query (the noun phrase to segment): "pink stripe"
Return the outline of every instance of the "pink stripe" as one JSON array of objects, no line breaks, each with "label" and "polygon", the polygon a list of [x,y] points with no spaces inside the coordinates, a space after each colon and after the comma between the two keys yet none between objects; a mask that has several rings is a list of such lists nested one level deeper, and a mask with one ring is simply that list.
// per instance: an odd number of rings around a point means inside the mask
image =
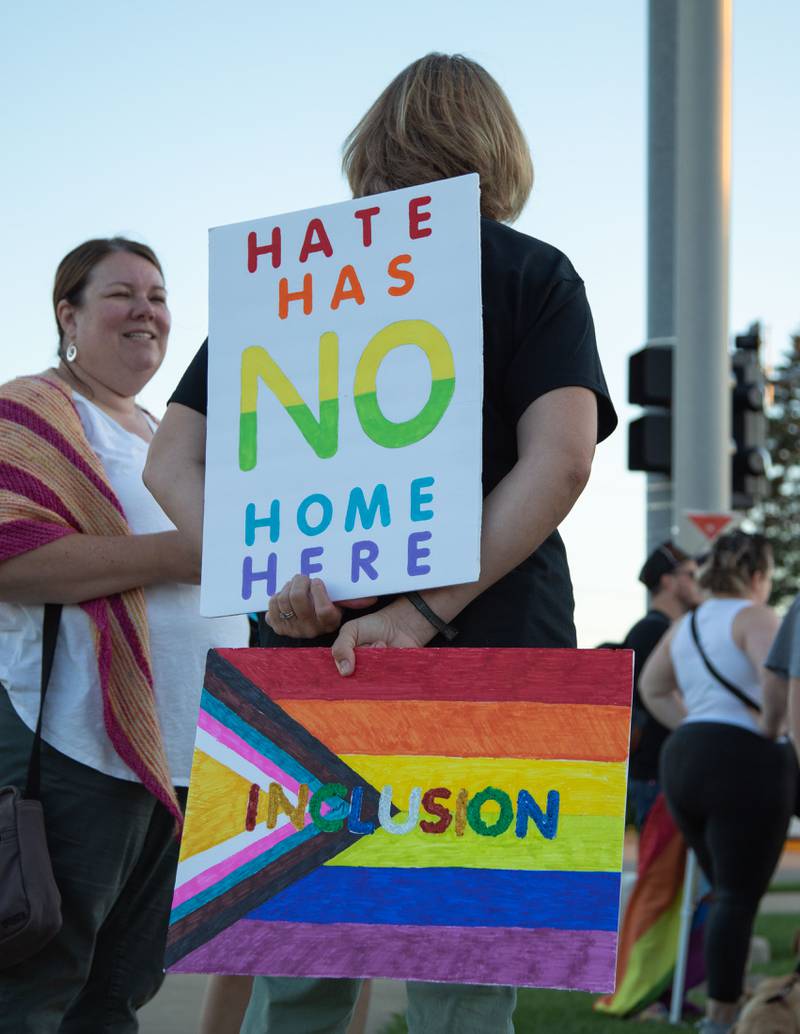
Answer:
[{"label": "pink stripe", "polygon": [[183,824],[183,816],[177,803],[145,764],[140,754],[117,720],[111,705],[109,685],[110,681],[112,646],[108,617],[107,599],[102,598],[83,602],[80,606],[90,617],[98,631],[97,653],[98,670],[103,702],[103,712],[105,729],[117,754],[140,780],[149,793],[159,800],[176,819],[176,834],[180,834]]},{"label": "pink stripe", "polygon": [[30,501],[47,509],[56,514],[72,527],[78,530],[83,530],[78,520],[53,490],[38,478],[14,465],[0,462],[0,488],[10,491],[17,495],[22,495]]},{"label": "pink stripe", "polygon": [[[263,854],[298,830],[288,821],[284,826],[204,871],[175,889],[172,905],[173,910],[198,893],[218,882],[242,865]],[[310,825],[311,819],[306,815],[305,825]]]},{"label": "pink stripe", "polygon": [[[0,419],[5,419],[23,426],[32,431],[59,451],[93,486],[97,491],[113,505],[124,518],[124,511],[109,485],[99,477],[81,455],[66,438],[38,414],[27,406],[9,399],[0,399]],[[74,406],[70,399],[66,399],[70,405]],[[76,410],[75,417],[80,421]],[[56,386],[54,391],[61,391]]]},{"label": "pink stripe", "polygon": [[0,524],[0,561],[21,555],[57,540],[67,535],[75,533],[73,529],[52,524],[45,524],[33,521],[13,521],[5,524]]},{"label": "pink stripe", "polygon": [[225,726],[201,708],[198,719],[198,725],[220,742],[234,751],[270,777],[295,793],[299,791],[299,784],[276,765],[259,753],[234,732]]},{"label": "pink stripe", "polygon": [[120,594],[115,594],[108,597],[108,601],[122,633],[129,645],[137,665],[152,689],[153,679],[151,668],[147,657],[142,647],[140,638]]}]

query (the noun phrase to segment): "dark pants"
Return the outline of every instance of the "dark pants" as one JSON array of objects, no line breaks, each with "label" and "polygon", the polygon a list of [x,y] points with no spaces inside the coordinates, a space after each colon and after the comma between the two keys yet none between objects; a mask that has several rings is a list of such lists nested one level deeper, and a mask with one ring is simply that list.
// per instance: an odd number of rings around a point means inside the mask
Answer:
[{"label": "dark pants", "polygon": [[705,954],[710,998],[724,1002],[735,1003],[741,995],[752,929],[757,910],[781,855],[794,802],[797,765],[790,744],[776,743],[744,729],[723,723],[701,722],[682,725],[666,742],[661,756],[661,780],[670,810],[711,884],[712,895],[705,937]]},{"label": "dark pants", "polygon": [[[0,1034],[126,1034],[139,1030],[135,1012],[153,996],[163,981],[163,954],[178,851],[172,816],[139,783],[108,777],[42,744],[42,801],[53,870],[62,898],[63,927],[57,937],[31,959],[0,972]],[[0,785],[24,785],[32,736],[13,710],[5,690],[0,686]]]}]

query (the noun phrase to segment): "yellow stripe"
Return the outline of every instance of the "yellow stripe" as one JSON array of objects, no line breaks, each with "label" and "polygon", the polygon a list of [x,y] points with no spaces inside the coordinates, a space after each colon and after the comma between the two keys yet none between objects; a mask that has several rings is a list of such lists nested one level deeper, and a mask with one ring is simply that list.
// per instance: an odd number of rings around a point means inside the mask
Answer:
[{"label": "yellow stripe", "polygon": [[338,399],[339,387],[338,334],[329,331],[322,334],[320,338],[319,353],[320,357],[319,364],[319,401],[323,402]]},{"label": "yellow stripe", "polygon": [[[407,806],[411,789],[417,785],[423,788],[446,787],[452,791],[451,805],[460,787],[467,789],[471,796],[489,785],[506,791],[515,803],[519,789],[527,789],[542,807],[546,806],[547,792],[552,789],[560,791],[560,816],[618,816],[624,813],[626,790],[626,766],[624,762],[604,762],[477,758],[422,757],[408,756],[381,757],[366,755],[342,754],[342,759],[380,791],[385,784],[393,786],[393,802],[401,809]],[[499,810],[490,801],[481,810],[488,823]]]},{"label": "yellow stripe", "polygon": [[[299,405],[305,408],[306,404],[296,388],[267,350],[258,346],[250,346],[243,350],[241,358],[241,392],[240,407],[242,413],[255,412],[257,405],[259,379],[263,381],[285,409]],[[338,399],[338,334],[328,331],[321,335],[319,345],[318,378],[320,402]]]},{"label": "yellow stripe", "polygon": [[388,325],[374,335],[364,350],[357,366],[354,382],[354,392],[356,396],[375,392],[378,369],[383,360],[393,349],[405,345],[415,345],[425,352],[430,363],[431,375],[434,381],[451,379],[455,377],[454,359],[448,341],[439,329],[426,320],[403,320]]},{"label": "yellow stripe", "polygon": [[243,351],[241,359],[241,413],[252,412],[256,410],[259,380],[263,380],[285,408],[298,405],[305,405],[302,398],[292,383],[265,349],[257,346],[250,346]]},{"label": "yellow stripe", "polygon": [[[499,837],[482,837],[468,827],[461,838],[455,836],[453,825],[442,835],[425,834],[418,828],[405,835],[392,835],[379,828],[371,835],[366,835],[355,844],[325,864],[332,866],[368,867],[452,867],[520,870],[583,871],[617,872],[621,870],[624,817],[579,817],[561,815],[556,836],[552,841],[545,840],[531,821],[525,839],[516,838],[513,826]],[[488,804],[483,813],[488,817]]]}]

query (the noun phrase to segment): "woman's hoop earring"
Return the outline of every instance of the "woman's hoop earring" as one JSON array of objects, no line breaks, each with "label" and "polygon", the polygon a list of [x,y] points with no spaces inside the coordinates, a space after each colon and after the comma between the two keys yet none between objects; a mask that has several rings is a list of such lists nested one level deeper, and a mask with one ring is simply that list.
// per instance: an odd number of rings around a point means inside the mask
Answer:
[{"label": "woman's hoop earring", "polygon": [[71,363],[76,359],[77,355],[77,348],[74,342],[71,342],[67,347],[65,353],[65,357],[67,361]]}]

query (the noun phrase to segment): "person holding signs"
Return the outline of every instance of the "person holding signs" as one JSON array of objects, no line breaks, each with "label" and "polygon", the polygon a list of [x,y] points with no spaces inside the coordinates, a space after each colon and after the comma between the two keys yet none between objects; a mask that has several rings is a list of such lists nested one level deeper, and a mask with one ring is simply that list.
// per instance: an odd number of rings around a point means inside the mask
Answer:
[{"label": "person holding signs", "polygon": [[[556,530],[587,484],[595,446],[617,426],[597,351],[592,320],[582,280],[561,251],[505,226],[519,216],[532,188],[532,165],[524,135],[501,88],[481,66],[463,57],[431,54],[411,64],[388,86],[345,141],[344,166],[355,198],[476,172],[481,182],[481,264],[484,338],[483,495],[480,578],[472,583],[440,587],[373,601],[360,613],[330,598],[322,579],[297,574],[271,598],[261,629],[262,646],[329,645],[341,675],[354,672],[359,646],[574,647],[573,596],[564,546]],[[176,524],[200,547],[203,503],[207,358],[204,346],[179,384],[152,447],[145,476],[147,483]],[[243,1030],[249,1032],[343,1031],[356,999],[359,982],[258,978]],[[415,983],[409,985],[409,1030],[511,1032],[515,993],[512,988]]]}]

